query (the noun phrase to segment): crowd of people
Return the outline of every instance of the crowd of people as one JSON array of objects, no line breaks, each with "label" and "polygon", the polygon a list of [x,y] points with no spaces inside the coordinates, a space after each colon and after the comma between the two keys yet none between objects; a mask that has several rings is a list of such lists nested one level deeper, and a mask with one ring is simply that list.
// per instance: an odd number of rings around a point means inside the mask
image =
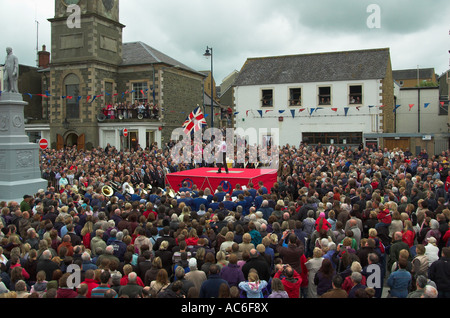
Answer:
[{"label": "crowd of people", "polygon": [[135,118],[146,119],[160,119],[160,109],[158,105],[152,102],[135,100],[135,103],[125,102],[112,103],[108,103],[103,107],[102,112],[106,119],[131,119]]},{"label": "crowd of people", "polygon": [[202,189],[184,184],[176,195],[165,185],[165,174],[195,168],[192,164],[173,164],[169,152],[173,144],[169,143],[160,148],[154,143],[151,148],[120,151],[113,147],[97,148],[90,151],[79,151],[74,148],[41,151],[42,177],[48,180],[48,187],[33,194],[24,194],[22,202],[1,202],[0,261],[1,269],[0,298],[342,298],[450,298],[449,184],[448,151],[432,156],[423,151],[415,156],[407,150],[341,147],[302,144],[298,146],[286,145],[280,147],[278,181],[274,184],[252,184],[240,185],[226,193],[221,189]]}]

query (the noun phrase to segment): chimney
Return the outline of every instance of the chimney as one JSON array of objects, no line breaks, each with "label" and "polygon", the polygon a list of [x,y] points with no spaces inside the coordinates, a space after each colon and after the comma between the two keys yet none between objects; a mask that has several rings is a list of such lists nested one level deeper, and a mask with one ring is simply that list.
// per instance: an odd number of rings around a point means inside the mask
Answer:
[{"label": "chimney", "polygon": [[48,52],[46,51],[46,47],[47,46],[43,45],[42,49],[43,50],[38,52],[38,63],[39,63],[38,67],[41,68],[48,68],[50,63],[50,52]]}]

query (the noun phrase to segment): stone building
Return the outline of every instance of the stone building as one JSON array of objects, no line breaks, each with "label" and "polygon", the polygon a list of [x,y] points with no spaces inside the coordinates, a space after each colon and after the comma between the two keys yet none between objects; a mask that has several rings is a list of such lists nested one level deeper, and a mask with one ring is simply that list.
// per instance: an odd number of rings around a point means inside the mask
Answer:
[{"label": "stone building", "polygon": [[[48,115],[50,132],[48,137],[53,148],[76,145],[80,149],[88,149],[109,144],[121,149],[139,146],[144,148],[154,142],[161,145],[169,141],[173,129],[181,127],[187,116],[198,104],[202,105],[204,75],[142,42],[126,43],[122,41],[124,25],[119,21],[119,1],[108,0],[77,1],[55,0],[55,16],[49,20],[51,24],[51,60],[49,66],[41,71],[43,78],[43,91],[48,91],[51,96],[43,98],[43,107]],[[140,119],[135,112],[133,117],[105,116],[105,107],[119,103],[135,104],[135,101],[158,105],[158,118],[147,117]],[[69,4],[77,4],[79,10],[79,25],[74,24],[73,16],[78,12],[69,10]],[[121,131],[128,129],[128,136],[124,137]],[[48,54],[44,49],[40,54]]]}]

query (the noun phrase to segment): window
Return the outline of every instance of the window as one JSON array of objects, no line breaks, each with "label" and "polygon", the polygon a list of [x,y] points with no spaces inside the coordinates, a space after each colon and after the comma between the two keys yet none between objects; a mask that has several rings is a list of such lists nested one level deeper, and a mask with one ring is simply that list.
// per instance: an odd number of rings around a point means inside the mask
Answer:
[{"label": "window", "polygon": [[273,105],[273,91],[272,89],[268,89],[266,90],[262,90],[262,107],[272,107]]},{"label": "window", "polygon": [[349,87],[349,103],[358,105],[362,104],[362,86],[360,85],[354,85]]},{"label": "window", "polygon": [[78,77],[74,74],[69,74],[64,80],[65,96],[69,97],[65,99],[66,103],[66,119],[80,119],[80,110],[78,98],[80,94],[79,87],[80,83]]},{"label": "window", "polygon": [[335,132],[336,133],[303,133],[303,142],[304,142],[310,145],[315,145],[320,143],[323,145],[327,145],[331,144],[340,145],[350,144],[357,145],[361,144],[363,140],[362,137],[362,133]]},{"label": "window", "polygon": [[148,86],[147,82],[135,82],[137,83],[133,83],[133,96],[132,94],[133,102],[132,100],[133,104],[135,101],[142,102],[144,103],[148,101]]},{"label": "window", "polygon": [[331,105],[331,87],[319,87],[319,105]]},{"label": "window", "polygon": [[301,106],[302,104],[301,88],[291,88],[290,91],[290,96],[289,105],[292,106]]}]

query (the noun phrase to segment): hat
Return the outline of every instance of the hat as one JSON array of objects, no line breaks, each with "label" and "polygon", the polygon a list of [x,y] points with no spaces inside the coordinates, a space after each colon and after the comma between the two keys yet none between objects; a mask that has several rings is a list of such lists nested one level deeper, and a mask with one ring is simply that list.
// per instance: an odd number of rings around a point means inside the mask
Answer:
[{"label": "hat", "polygon": [[436,243],[436,238],[431,236],[431,238],[430,236],[427,240],[428,243]]}]

